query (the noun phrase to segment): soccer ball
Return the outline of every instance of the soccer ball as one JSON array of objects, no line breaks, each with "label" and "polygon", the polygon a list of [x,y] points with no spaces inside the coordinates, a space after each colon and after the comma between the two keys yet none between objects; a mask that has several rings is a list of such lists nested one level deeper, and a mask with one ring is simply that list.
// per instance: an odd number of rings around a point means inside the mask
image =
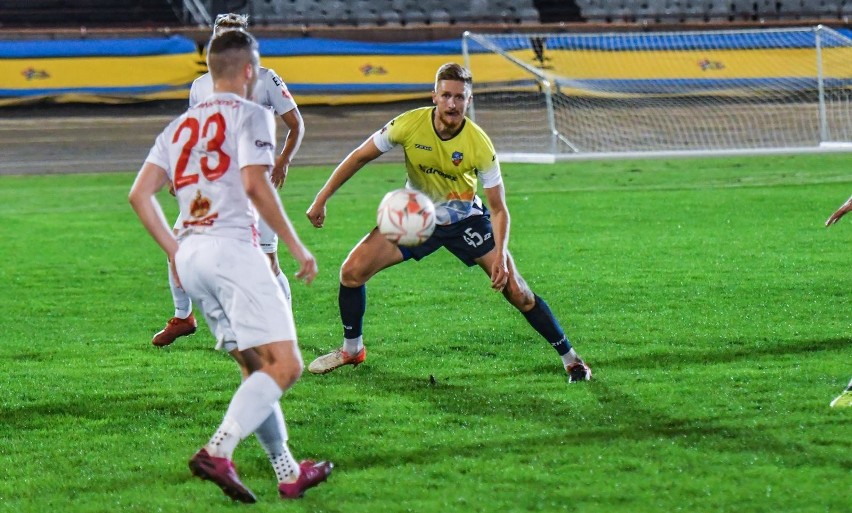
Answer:
[{"label": "soccer ball", "polygon": [[397,189],[386,194],[379,205],[377,213],[377,225],[379,230],[388,240],[402,246],[415,246],[421,244],[431,236],[435,228],[435,208],[431,200],[421,192],[405,189]]}]

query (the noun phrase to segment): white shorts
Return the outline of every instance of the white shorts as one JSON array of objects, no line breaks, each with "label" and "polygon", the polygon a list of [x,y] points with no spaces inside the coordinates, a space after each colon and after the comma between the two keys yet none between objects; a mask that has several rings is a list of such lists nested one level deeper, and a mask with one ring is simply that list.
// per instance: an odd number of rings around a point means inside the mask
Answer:
[{"label": "white shorts", "polygon": [[259,215],[258,217],[258,228],[260,241],[260,245],[262,252],[268,254],[277,252],[278,242],[278,236],[266,223]]},{"label": "white shorts", "polygon": [[184,289],[201,309],[212,332],[217,341],[216,349],[232,350],[235,344],[241,350],[279,341],[290,341],[297,342],[295,325],[290,307],[271,271],[268,260],[257,247],[250,243],[230,238],[195,234],[184,238],[176,255],[176,265],[179,278]]}]

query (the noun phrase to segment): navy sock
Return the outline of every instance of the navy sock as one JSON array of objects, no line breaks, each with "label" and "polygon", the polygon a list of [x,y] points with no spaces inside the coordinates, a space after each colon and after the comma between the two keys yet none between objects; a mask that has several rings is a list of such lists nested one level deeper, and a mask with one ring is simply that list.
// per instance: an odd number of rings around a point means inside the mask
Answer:
[{"label": "navy sock", "polygon": [[560,356],[567,354],[571,349],[571,345],[561,327],[546,302],[541,298],[534,294],[535,302],[535,306],[527,312],[522,312],[524,316],[531,326],[551,344]]},{"label": "navy sock", "polygon": [[363,318],[366,311],[366,286],[362,285],[358,287],[347,287],[341,284],[339,290],[339,297],[338,297],[341,320],[344,328],[344,338],[349,339],[355,339],[362,335]]}]

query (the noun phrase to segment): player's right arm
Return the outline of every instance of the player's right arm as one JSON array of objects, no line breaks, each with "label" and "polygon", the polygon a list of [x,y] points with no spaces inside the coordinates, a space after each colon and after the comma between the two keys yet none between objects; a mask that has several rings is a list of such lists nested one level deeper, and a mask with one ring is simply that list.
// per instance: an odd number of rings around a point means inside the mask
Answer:
[{"label": "player's right arm", "polygon": [[371,136],[347,156],[334,170],[327,181],[318,193],[306,213],[307,217],[313,225],[318,228],[323,226],[326,215],[326,203],[338,189],[368,163],[384,154],[378,147]]},{"label": "player's right arm", "polygon": [[[174,262],[174,257],[179,245],[167,222],[160,205],[155,196],[170,180],[165,169],[156,164],[146,161],[138,174],[129,194],[129,202],[144,226],[157,243],[166,253],[170,262]],[[179,285],[176,272],[173,267],[173,273]]]},{"label": "player's right arm", "polygon": [[829,217],[825,223],[827,227],[832,225],[839,221],[842,217],[852,210],[852,197],[851,197],[843,204]]}]

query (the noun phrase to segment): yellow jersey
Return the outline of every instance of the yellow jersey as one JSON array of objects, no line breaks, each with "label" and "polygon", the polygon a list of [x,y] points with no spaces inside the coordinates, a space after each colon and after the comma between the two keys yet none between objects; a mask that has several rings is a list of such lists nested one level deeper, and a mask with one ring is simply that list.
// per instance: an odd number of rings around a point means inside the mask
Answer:
[{"label": "yellow jersey", "polygon": [[379,150],[385,153],[397,145],[403,145],[407,175],[406,187],[423,192],[434,202],[436,209],[436,223],[442,225],[455,223],[473,215],[481,215],[484,211],[481,200],[476,196],[478,181],[481,180],[485,188],[494,187],[503,183],[499,163],[492,142],[485,132],[470,119],[466,118],[460,131],[449,140],[442,140],[435,131],[433,123],[434,107],[424,107],[408,111],[398,116],[373,135],[373,140]]}]

